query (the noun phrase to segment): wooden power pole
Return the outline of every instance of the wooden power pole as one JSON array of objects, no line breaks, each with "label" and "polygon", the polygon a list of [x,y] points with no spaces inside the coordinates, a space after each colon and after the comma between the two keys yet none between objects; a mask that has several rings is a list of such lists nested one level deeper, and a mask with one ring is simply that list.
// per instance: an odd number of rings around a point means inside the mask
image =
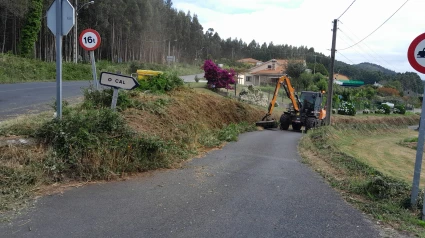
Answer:
[{"label": "wooden power pole", "polygon": [[329,74],[328,90],[327,97],[327,103],[326,107],[327,113],[326,120],[326,124],[329,125],[331,124],[332,104],[333,88],[334,67],[336,47],[336,41],[337,23],[338,19],[334,19],[333,24],[333,35],[332,39],[331,58],[331,62]]}]

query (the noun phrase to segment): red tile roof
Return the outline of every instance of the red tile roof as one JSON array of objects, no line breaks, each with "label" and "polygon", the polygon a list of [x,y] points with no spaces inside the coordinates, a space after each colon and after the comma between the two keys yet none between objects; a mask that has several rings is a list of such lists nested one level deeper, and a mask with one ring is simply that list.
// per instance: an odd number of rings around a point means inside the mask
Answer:
[{"label": "red tile roof", "polygon": [[252,58],[246,58],[244,59],[237,60],[237,62],[246,63],[250,63],[255,64],[259,62],[263,62]]}]

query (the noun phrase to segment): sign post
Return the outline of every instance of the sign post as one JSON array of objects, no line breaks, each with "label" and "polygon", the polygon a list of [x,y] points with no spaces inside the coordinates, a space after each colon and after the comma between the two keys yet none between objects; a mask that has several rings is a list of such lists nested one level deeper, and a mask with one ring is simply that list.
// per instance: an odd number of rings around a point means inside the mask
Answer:
[{"label": "sign post", "polygon": [[75,23],[75,11],[73,7],[68,0],[55,0],[49,8],[47,12],[47,26],[55,36],[56,40],[56,72],[57,92],[56,101],[57,107],[56,118],[62,119],[62,39],[64,35],[67,35]]},{"label": "sign post", "polygon": [[90,56],[92,65],[93,77],[93,83],[97,90],[99,89],[99,85],[98,85],[96,68],[94,50],[98,48],[99,47],[101,42],[101,38],[98,32],[92,29],[86,29],[80,34],[79,39],[79,40],[81,47],[90,52]]},{"label": "sign post", "polygon": [[[423,152],[425,137],[425,118],[424,114],[425,110],[425,102],[423,99],[422,104],[422,108],[419,126],[419,133],[418,137],[416,157],[413,180],[411,196],[411,205],[412,207],[416,206],[419,191],[419,187],[421,168],[422,164]],[[414,69],[421,73],[425,74],[425,32],[414,39],[410,45],[408,49],[408,54],[407,54],[409,62]],[[422,219],[425,219],[425,205],[422,211]],[[425,87],[424,89],[424,96],[425,94]],[[425,203],[425,197],[424,200]]]},{"label": "sign post", "polygon": [[117,102],[118,96],[118,90],[120,89],[131,90],[139,86],[139,84],[137,80],[130,76],[125,76],[123,75],[110,73],[106,72],[102,72],[100,78],[100,84],[105,86],[109,86],[113,88],[113,96],[112,100],[111,109],[115,110]]}]

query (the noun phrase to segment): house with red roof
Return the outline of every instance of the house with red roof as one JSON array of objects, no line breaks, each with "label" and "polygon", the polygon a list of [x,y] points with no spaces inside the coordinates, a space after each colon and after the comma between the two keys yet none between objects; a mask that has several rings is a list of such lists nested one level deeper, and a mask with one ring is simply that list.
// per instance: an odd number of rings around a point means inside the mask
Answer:
[{"label": "house with red roof", "polygon": [[[255,66],[248,71],[244,76],[244,80],[243,84],[248,85],[253,85],[258,86],[264,84],[275,84],[280,77],[286,74],[286,71],[289,60],[283,59],[271,59],[271,60]],[[297,60],[305,65],[306,65],[305,60]]]}]

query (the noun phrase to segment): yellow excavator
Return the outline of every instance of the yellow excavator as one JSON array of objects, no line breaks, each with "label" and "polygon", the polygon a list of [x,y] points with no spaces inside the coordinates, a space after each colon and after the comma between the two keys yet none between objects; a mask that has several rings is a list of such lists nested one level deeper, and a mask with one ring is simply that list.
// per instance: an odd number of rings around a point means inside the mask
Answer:
[{"label": "yellow excavator", "polygon": [[272,100],[269,106],[268,111],[261,121],[257,122],[256,125],[265,128],[276,128],[279,124],[278,122],[271,117],[278,95],[279,90],[281,86],[285,89],[286,95],[290,99],[292,104],[287,111],[282,114],[280,118],[280,129],[283,130],[288,130],[291,124],[293,130],[300,130],[304,126],[306,131],[308,130],[325,124],[326,110],[322,107],[323,97],[322,92],[302,91],[299,98],[291,84],[290,78],[285,75],[278,79],[273,96]]}]

